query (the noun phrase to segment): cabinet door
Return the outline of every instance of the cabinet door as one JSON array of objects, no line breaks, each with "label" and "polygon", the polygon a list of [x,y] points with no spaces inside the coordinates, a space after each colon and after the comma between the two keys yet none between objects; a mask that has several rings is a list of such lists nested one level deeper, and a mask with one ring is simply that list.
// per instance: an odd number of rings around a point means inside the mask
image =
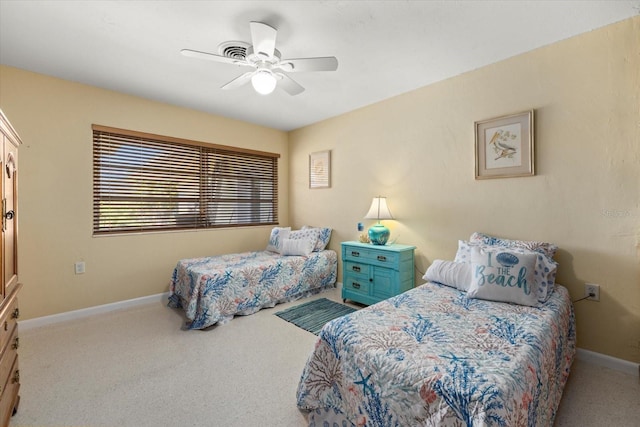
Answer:
[{"label": "cabinet door", "polygon": [[377,298],[382,299],[386,299],[396,294],[393,289],[395,280],[395,271],[389,268],[373,267],[373,284],[372,295]]},{"label": "cabinet door", "polygon": [[17,284],[17,173],[17,148],[4,136],[4,149],[2,167],[3,187],[2,202],[2,230],[2,241],[3,246],[2,251],[3,278],[4,282],[3,290],[5,293],[3,297],[13,289]]}]

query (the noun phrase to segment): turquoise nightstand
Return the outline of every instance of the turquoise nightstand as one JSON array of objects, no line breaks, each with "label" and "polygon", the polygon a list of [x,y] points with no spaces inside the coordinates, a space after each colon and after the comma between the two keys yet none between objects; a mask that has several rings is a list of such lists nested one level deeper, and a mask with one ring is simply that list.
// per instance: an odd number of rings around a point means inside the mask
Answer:
[{"label": "turquoise nightstand", "polygon": [[414,287],[414,254],[415,246],[401,245],[397,244],[380,246],[355,242],[342,242],[343,279],[342,298],[345,302],[347,299],[364,304],[370,305],[399,294]]}]

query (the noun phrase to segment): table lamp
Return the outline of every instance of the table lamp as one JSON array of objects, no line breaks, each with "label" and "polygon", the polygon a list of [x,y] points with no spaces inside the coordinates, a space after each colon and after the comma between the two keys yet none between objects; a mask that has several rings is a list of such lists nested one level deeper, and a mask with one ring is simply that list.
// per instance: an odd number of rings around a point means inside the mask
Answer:
[{"label": "table lamp", "polygon": [[377,245],[384,245],[387,243],[390,233],[389,229],[380,223],[380,220],[387,219],[394,219],[387,205],[386,197],[378,196],[379,197],[374,197],[370,208],[364,218],[367,219],[374,219],[378,220],[378,223],[369,228],[368,231],[369,238],[372,244]]}]

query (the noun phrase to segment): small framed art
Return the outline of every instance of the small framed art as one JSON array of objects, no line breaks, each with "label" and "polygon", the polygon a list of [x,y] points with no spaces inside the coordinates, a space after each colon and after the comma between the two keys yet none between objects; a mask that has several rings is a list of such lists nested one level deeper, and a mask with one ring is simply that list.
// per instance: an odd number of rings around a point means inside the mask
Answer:
[{"label": "small framed art", "polygon": [[330,150],[312,153],[309,155],[309,188],[311,189],[330,188]]},{"label": "small framed art", "polygon": [[523,112],[481,121],[475,122],[475,179],[518,177],[535,175],[534,154],[534,109]]}]

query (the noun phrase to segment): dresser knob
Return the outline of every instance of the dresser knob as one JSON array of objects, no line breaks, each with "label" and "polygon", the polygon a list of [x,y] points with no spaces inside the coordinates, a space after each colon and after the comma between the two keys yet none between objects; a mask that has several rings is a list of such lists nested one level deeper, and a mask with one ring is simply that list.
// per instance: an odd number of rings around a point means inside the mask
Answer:
[{"label": "dresser knob", "polygon": [[6,320],[4,323],[4,331],[8,331],[8,323]]},{"label": "dresser knob", "polygon": [[15,351],[16,350],[19,348],[19,337],[16,337],[13,344],[12,343],[12,347]]},{"label": "dresser knob", "polygon": [[19,318],[20,314],[19,308],[17,308],[13,311],[12,316],[12,318],[17,319]]},{"label": "dresser knob", "polygon": [[20,380],[20,371],[18,370],[16,370],[13,377],[12,382],[14,383],[18,383]]}]

